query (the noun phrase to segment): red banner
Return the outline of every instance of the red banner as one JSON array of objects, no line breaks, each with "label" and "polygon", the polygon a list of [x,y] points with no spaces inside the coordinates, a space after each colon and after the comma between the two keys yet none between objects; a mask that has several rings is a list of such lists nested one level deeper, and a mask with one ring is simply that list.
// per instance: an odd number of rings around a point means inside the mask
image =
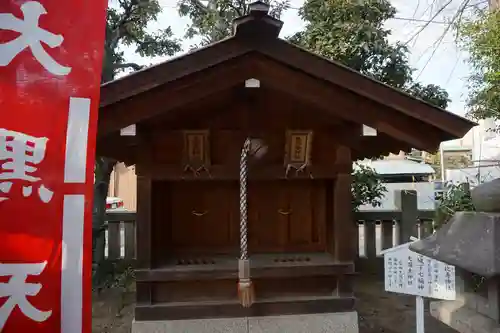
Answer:
[{"label": "red banner", "polygon": [[6,333],[34,332],[41,333],[68,333],[91,332],[91,224],[94,159],[101,70],[103,51],[107,0],[38,0],[34,1],[16,0],[0,0],[0,331]]}]

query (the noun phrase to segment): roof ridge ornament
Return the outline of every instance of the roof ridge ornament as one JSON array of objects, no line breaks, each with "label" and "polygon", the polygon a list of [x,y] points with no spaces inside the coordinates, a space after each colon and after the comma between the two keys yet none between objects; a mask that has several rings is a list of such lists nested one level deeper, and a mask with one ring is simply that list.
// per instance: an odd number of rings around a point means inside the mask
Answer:
[{"label": "roof ridge ornament", "polygon": [[233,36],[260,39],[268,38],[273,39],[277,38],[283,25],[283,22],[269,15],[270,5],[263,1],[259,0],[248,4],[248,14],[234,19],[233,22]]},{"label": "roof ridge ornament", "polygon": [[249,4],[248,7],[250,13],[254,12],[258,12],[268,14],[270,9],[270,5],[263,1],[259,0]]}]

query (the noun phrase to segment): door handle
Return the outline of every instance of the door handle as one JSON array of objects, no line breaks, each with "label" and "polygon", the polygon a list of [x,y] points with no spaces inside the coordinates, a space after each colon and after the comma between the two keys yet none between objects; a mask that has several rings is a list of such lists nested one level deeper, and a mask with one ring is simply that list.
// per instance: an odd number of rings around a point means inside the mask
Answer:
[{"label": "door handle", "polygon": [[291,211],[286,211],[279,209],[278,212],[279,214],[284,215],[290,215],[291,213]]},{"label": "door handle", "polygon": [[200,217],[205,215],[209,212],[207,211],[201,212],[197,212],[193,210],[192,213],[194,215],[198,217]]}]

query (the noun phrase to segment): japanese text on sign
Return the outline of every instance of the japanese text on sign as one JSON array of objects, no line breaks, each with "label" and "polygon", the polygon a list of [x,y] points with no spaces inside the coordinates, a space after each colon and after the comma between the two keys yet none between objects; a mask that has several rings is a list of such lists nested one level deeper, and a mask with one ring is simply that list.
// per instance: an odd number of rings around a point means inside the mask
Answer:
[{"label": "japanese text on sign", "polygon": [[16,39],[0,45],[0,66],[6,66],[10,64],[15,57],[25,49],[29,48],[34,58],[48,71],[55,75],[68,75],[72,68],[63,66],[56,62],[43,48],[42,42],[52,48],[58,47],[63,43],[64,39],[62,35],[57,35],[50,32],[39,27],[39,22],[40,16],[48,13],[41,3],[36,1],[29,1],[20,6],[25,20],[17,18],[12,14],[4,13],[0,13],[0,30],[9,30],[21,33]]},{"label": "japanese text on sign", "polygon": [[76,0],[68,1],[46,0],[0,0],[0,108],[2,115],[0,132],[0,235],[0,333],[32,332],[43,333],[83,333],[91,331],[92,206],[93,176],[102,65],[105,35],[107,0]]},{"label": "japanese text on sign", "polygon": [[47,262],[37,264],[0,264],[0,276],[9,276],[10,280],[6,283],[0,283],[0,297],[6,297],[7,299],[4,304],[0,307],[0,331],[2,331],[7,320],[14,309],[17,306],[24,316],[37,322],[43,322],[51,316],[52,311],[42,311],[34,307],[27,298],[29,296],[37,296],[43,285],[36,283],[27,283],[28,276],[36,276],[41,274],[45,268]]},{"label": "japanese text on sign", "polygon": [[439,261],[423,256],[409,250],[409,243],[384,251],[385,291],[426,297],[447,300],[454,300],[456,296],[455,293],[455,268]]},{"label": "japanese text on sign", "polygon": [[[40,138],[31,137],[25,134],[0,128],[0,162],[0,180],[0,202],[8,199],[8,195],[12,189],[14,182],[19,182],[24,197],[31,196],[33,189],[33,185],[42,179],[36,176],[37,166],[44,160],[46,147],[48,139],[44,137]],[[47,188],[41,183],[37,190],[39,198],[46,204],[52,199],[53,192]]]}]

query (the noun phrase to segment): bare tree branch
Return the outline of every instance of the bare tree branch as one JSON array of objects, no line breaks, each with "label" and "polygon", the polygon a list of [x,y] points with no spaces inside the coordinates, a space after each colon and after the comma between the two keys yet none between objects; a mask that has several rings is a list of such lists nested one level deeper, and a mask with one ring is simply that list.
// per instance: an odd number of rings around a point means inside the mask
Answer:
[{"label": "bare tree branch", "polygon": [[[463,16],[465,10],[469,4],[470,0],[464,0],[459,7],[452,18],[450,23],[445,29],[436,42],[434,42],[432,46],[433,50],[430,56],[421,70],[417,78],[417,80],[428,65],[437,51],[437,50],[442,43],[444,39],[447,34],[451,29],[452,28],[454,23],[461,20]],[[458,28],[457,30],[457,37],[458,35]]]},{"label": "bare tree branch", "polygon": [[[234,10],[237,14],[239,16],[243,16],[243,13],[241,12],[240,8],[238,8],[233,4],[232,3],[228,3],[228,6]],[[245,10],[244,8],[243,6],[243,10]]]},{"label": "bare tree branch", "polygon": [[117,63],[119,64],[114,64],[112,65],[113,69],[122,69],[131,68],[135,70],[139,70],[143,68],[144,67],[140,65],[135,63]]},{"label": "bare tree branch", "polygon": [[[438,9],[436,13],[434,13],[430,19],[420,28],[419,28],[417,32],[410,37],[404,44],[405,45],[407,45],[415,38],[424,30],[435,20],[437,16],[443,12],[443,10],[451,4],[453,0],[447,0],[447,2]],[[463,0],[466,1],[470,1],[468,0]]]}]

